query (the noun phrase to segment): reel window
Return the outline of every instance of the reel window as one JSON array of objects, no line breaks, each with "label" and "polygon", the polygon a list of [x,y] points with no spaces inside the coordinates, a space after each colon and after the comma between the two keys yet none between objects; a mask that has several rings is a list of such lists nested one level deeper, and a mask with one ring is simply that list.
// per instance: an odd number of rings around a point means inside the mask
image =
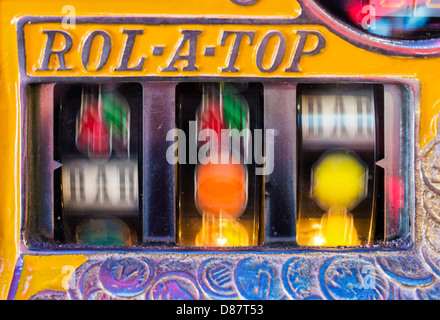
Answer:
[{"label": "reel window", "polygon": [[407,231],[407,218],[404,213],[407,200],[404,193],[405,177],[401,175],[405,163],[404,152],[405,126],[400,126],[406,122],[401,112],[399,100],[395,100],[389,95],[392,88],[383,85],[365,84],[337,84],[333,85],[298,85],[298,98],[298,192],[297,241],[300,246],[348,246],[369,245],[396,238]]}]

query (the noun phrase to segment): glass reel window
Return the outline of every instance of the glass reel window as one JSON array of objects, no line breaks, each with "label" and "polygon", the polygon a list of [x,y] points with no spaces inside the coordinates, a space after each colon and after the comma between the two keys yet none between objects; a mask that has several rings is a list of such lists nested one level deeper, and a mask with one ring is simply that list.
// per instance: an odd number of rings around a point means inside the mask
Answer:
[{"label": "glass reel window", "polygon": [[178,228],[178,244],[182,246],[211,247],[234,247],[258,245],[261,208],[261,177],[255,174],[255,164],[252,160],[252,137],[254,129],[261,128],[262,85],[250,83],[180,83],[177,88],[177,127],[185,134],[187,145],[179,145],[177,152],[184,157],[178,166]]},{"label": "glass reel window", "polygon": [[369,245],[394,238],[404,233],[407,227],[404,221],[405,200],[401,174],[403,166],[403,140],[406,134],[402,135],[405,130],[403,117],[399,112],[401,101],[391,98],[389,88],[382,85],[358,84],[337,84],[333,85],[298,85],[298,166],[297,241],[300,246],[348,246]]},{"label": "glass reel window", "polygon": [[55,98],[60,104],[55,114],[56,124],[55,157],[62,165],[59,183],[61,188],[63,229],[62,238],[67,242],[72,242],[82,245],[135,245],[140,232],[139,179],[139,136],[140,130],[139,115],[142,105],[140,85],[80,85],[76,86],[56,85],[55,90]]},{"label": "glass reel window", "polygon": [[141,142],[139,137],[141,132],[142,88],[140,84],[58,84],[54,85],[43,85],[35,91],[40,121],[39,148],[40,152],[36,171],[46,175],[46,180],[41,180],[41,198],[30,198],[39,216],[35,220],[34,234],[40,234],[50,242],[86,247],[134,246],[142,239],[140,200],[142,185],[138,182],[142,174],[139,158],[141,154]]},{"label": "glass reel window", "polygon": [[301,139],[299,154],[300,159],[298,172],[299,198],[298,239],[299,245],[358,245],[371,242],[374,232],[377,211],[382,211],[377,198],[383,200],[382,191],[377,190],[380,186],[374,184],[384,179],[380,169],[374,164],[383,157],[383,135],[378,131],[383,127],[381,111],[376,107],[373,86],[350,87],[338,86],[312,86],[308,88],[302,86],[300,92],[300,107],[299,124]]}]

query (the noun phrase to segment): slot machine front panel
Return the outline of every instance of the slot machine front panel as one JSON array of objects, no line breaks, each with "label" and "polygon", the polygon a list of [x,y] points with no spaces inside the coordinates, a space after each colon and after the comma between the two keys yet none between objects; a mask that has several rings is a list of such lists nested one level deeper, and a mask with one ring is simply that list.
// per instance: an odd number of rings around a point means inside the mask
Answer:
[{"label": "slot machine front panel", "polygon": [[437,6],[433,0],[407,3],[403,1],[343,1],[334,6],[324,1],[284,0],[274,5],[265,0],[251,1],[216,0],[209,4],[197,0],[168,4],[146,1],[137,7],[108,0],[106,8],[80,0],[73,1],[74,16],[64,16],[47,1],[39,6],[23,1],[15,8],[5,0],[0,38],[5,50],[0,56],[0,98],[7,111],[4,130],[6,154],[0,163],[12,173],[4,177],[0,246],[1,297],[5,299],[426,299],[438,296],[439,260],[437,143],[438,86],[434,74],[440,50],[436,41]]}]

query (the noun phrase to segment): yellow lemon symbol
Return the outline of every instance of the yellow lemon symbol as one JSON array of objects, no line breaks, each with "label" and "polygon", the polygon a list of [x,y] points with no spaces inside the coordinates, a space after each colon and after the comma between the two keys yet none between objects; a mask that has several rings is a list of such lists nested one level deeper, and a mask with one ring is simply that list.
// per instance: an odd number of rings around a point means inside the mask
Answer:
[{"label": "yellow lemon symbol", "polygon": [[312,170],[312,196],[319,204],[323,209],[327,210],[334,207],[344,208],[349,210],[358,204],[366,196],[366,180],[368,169],[363,162],[350,152],[337,150],[327,153],[319,160]]},{"label": "yellow lemon symbol", "polygon": [[319,232],[312,240],[312,245],[329,246],[339,246],[344,245],[351,246],[360,244],[354,222],[353,216],[348,210],[352,209],[366,196],[367,186],[366,179],[368,172],[368,168],[363,162],[350,152],[337,150],[327,153],[319,160],[312,170],[312,186],[311,195],[323,209],[327,211],[322,217]]}]

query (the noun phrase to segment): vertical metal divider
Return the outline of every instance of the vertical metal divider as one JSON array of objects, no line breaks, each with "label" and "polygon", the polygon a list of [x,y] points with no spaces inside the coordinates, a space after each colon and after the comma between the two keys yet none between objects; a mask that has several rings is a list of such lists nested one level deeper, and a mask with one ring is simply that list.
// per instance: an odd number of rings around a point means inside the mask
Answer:
[{"label": "vertical metal divider", "polygon": [[34,161],[33,156],[34,154],[32,148],[35,148],[35,143],[30,142],[34,136],[31,131],[35,131],[35,124],[36,122],[34,118],[38,116],[39,112],[34,110],[33,115],[29,107],[31,104],[30,98],[31,96],[34,100],[36,95],[30,90],[29,86],[23,85],[20,89],[20,93],[21,97],[26,97],[21,102],[21,116],[22,120],[21,125],[21,150],[23,150],[21,154],[21,173],[22,177],[21,194],[21,226],[21,230],[23,242],[19,244],[25,248],[30,245],[32,238],[31,232],[37,223],[35,217],[31,214],[33,203],[30,191],[29,193],[30,187],[35,179],[35,169],[31,165],[32,161]]},{"label": "vertical metal divider", "polygon": [[[407,130],[403,129],[405,124],[404,113],[408,110],[409,102],[404,100],[404,90],[399,84],[384,84],[384,124],[385,130],[384,135],[385,137],[384,142],[385,158],[382,165],[385,170],[385,183],[387,182],[396,184],[394,179],[397,177],[403,177],[406,173],[401,157],[406,155],[408,151],[402,140],[405,133],[410,137]],[[399,213],[397,217],[393,214],[393,210],[400,209],[392,207],[392,202],[399,200],[397,199],[388,199],[389,195],[385,192],[384,198],[385,208],[385,214],[384,231],[385,241],[393,240],[396,237],[402,236],[407,230],[408,220],[407,222],[408,215]],[[402,188],[408,183],[399,179],[398,184],[393,186],[395,188]]]},{"label": "vertical metal divider", "polygon": [[142,132],[142,164],[141,177],[142,193],[140,197],[143,219],[142,230],[143,234],[142,241],[145,246],[153,244],[174,245],[175,241],[176,211],[175,188],[176,165],[168,163],[166,157],[166,152],[171,143],[166,141],[166,137],[169,130],[175,130],[175,109],[175,91],[177,82],[142,82],[143,90],[143,106],[142,115],[143,119]]},{"label": "vertical metal divider", "polygon": [[264,84],[264,127],[266,135],[268,130],[274,130],[274,138],[273,155],[267,155],[268,146],[265,146],[267,156],[273,156],[273,172],[264,176],[265,201],[264,220],[264,247],[274,247],[278,245],[287,246],[296,246],[296,222],[297,172],[297,83],[285,83],[269,82]]},{"label": "vertical metal divider", "polygon": [[[36,119],[38,128],[38,144],[39,154],[37,154],[38,159],[38,172],[35,178],[39,178],[39,189],[38,200],[40,204],[38,207],[38,221],[39,229],[44,236],[49,239],[54,240],[54,171],[62,165],[54,160],[54,90],[55,84],[43,84],[38,86],[38,92],[35,103],[37,104],[38,119]],[[36,195],[32,195],[32,199],[36,200]]]}]

